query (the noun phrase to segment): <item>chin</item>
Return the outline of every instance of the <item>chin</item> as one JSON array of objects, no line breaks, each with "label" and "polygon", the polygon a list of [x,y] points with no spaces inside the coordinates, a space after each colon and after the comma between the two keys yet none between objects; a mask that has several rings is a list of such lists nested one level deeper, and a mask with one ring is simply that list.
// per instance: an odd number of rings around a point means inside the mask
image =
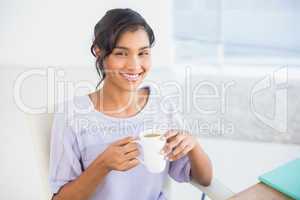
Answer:
[{"label": "chin", "polygon": [[133,92],[131,91],[135,91],[139,88],[140,84],[141,83],[137,84],[125,85],[121,85],[120,87],[125,90],[128,91]]}]

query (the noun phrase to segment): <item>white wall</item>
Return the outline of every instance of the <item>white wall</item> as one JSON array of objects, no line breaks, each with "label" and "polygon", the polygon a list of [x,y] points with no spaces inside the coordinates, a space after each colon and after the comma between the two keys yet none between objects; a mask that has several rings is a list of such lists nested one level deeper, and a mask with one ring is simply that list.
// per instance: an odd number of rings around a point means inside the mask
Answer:
[{"label": "white wall", "polygon": [[169,23],[170,17],[170,0],[164,1],[146,1],[142,2],[137,0],[124,1],[118,0],[106,1],[96,0],[84,2],[80,1],[75,2],[70,0],[60,1],[56,0],[52,1],[46,1],[32,0],[28,1],[6,0],[1,2],[1,23],[0,52],[1,56],[0,61],[1,64],[18,65],[29,67],[56,65],[64,66],[68,65],[85,67],[93,65],[93,58],[89,51],[92,39],[92,34],[93,28],[96,23],[104,14],[106,10],[118,7],[128,7],[136,10],[141,13],[153,28],[157,37],[157,41],[154,53],[154,61],[159,64],[170,62],[170,30],[171,23]]}]

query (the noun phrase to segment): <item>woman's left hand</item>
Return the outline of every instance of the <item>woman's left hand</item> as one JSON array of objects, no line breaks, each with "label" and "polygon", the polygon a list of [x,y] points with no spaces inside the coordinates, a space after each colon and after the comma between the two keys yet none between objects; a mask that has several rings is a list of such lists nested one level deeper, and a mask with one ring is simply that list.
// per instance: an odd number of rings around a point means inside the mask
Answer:
[{"label": "woman's left hand", "polygon": [[173,161],[177,160],[186,155],[197,145],[197,142],[195,138],[189,133],[184,131],[178,130],[170,130],[165,133],[164,138],[166,139],[166,143],[161,152],[168,160]]}]

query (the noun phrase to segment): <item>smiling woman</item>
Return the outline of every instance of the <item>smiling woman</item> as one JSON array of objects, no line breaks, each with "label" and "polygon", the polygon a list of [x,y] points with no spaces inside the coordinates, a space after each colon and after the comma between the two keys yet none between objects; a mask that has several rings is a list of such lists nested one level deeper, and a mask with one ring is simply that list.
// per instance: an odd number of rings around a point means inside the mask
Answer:
[{"label": "smiling woman", "polygon": [[[167,175],[180,182],[188,182],[193,178],[203,185],[209,185],[212,178],[212,168],[208,157],[192,135],[182,129],[180,117],[175,112],[174,104],[168,100],[166,111],[161,105],[162,98],[154,94],[152,86],[139,87],[151,68],[151,48],[154,42],[154,35],[152,30],[140,14],[130,9],[114,9],[108,11],[105,15],[95,26],[95,38],[90,50],[96,58],[96,69],[101,78],[95,92],[82,96],[78,96],[61,104],[66,108],[68,113],[55,113],[51,136],[50,175],[50,183],[54,200],[85,200],[89,199],[114,200],[130,200],[134,199],[155,200],[162,200],[166,199],[162,190]],[[153,173],[141,164],[141,150],[136,141],[139,135],[147,129],[163,130],[161,137],[165,137],[164,146],[160,152],[154,152],[165,157],[166,166],[161,172]],[[104,83],[98,90],[99,83]]]},{"label": "smiling woman", "polygon": [[[144,19],[138,13],[128,9],[114,9],[107,12],[105,16],[97,23],[94,29],[94,41],[91,47],[92,54],[97,58],[96,63],[96,69],[101,78],[97,86],[97,88],[106,76],[107,72],[120,69],[123,65],[128,65],[133,68],[130,74],[137,73],[139,69],[134,69],[139,63],[139,61],[143,68],[150,67],[150,60],[148,57],[150,50],[154,43],[155,39],[153,31]],[[108,62],[106,68],[104,63],[106,57],[109,57]],[[103,69],[107,68],[107,70]]]},{"label": "smiling woman", "polygon": [[[109,82],[113,83],[117,86],[124,88],[122,89],[132,90],[141,83],[143,79],[149,71],[150,65],[150,46],[147,34],[142,28],[135,31],[130,31],[123,33],[118,40],[117,45],[113,50],[111,54],[107,56],[104,62],[103,69],[103,75],[105,75],[105,82]],[[101,49],[95,47],[96,55],[101,55]]]},{"label": "smiling woman", "polygon": [[[150,69],[151,63],[151,47],[153,46],[155,39],[154,34],[151,28],[140,14],[130,9],[114,9],[107,12],[105,16],[97,23],[94,29],[94,36],[95,38],[91,47],[91,51],[96,58],[96,68],[100,78],[100,80],[96,87],[96,90],[103,81],[102,89],[89,95],[94,105],[96,110],[105,113],[118,116],[124,116],[133,115],[141,109],[147,100],[147,91],[143,89],[137,91],[138,87],[146,76]],[[111,100],[106,97],[114,98],[115,105],[110,104]],[[109,91],[110,94],[103,95]],[[136,91],[139,95],[134,95]]]}]

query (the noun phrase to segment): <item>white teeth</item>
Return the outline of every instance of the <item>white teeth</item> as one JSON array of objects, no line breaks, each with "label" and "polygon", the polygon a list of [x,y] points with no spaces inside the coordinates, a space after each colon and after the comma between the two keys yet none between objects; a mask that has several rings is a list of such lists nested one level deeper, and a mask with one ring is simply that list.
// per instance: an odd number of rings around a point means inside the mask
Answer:
[{"label": "white teeth", "polygon": [[122,76],[129,81],[134,81],[138,80],[140,75],[138,74],[131,74],[121,73]]}]

